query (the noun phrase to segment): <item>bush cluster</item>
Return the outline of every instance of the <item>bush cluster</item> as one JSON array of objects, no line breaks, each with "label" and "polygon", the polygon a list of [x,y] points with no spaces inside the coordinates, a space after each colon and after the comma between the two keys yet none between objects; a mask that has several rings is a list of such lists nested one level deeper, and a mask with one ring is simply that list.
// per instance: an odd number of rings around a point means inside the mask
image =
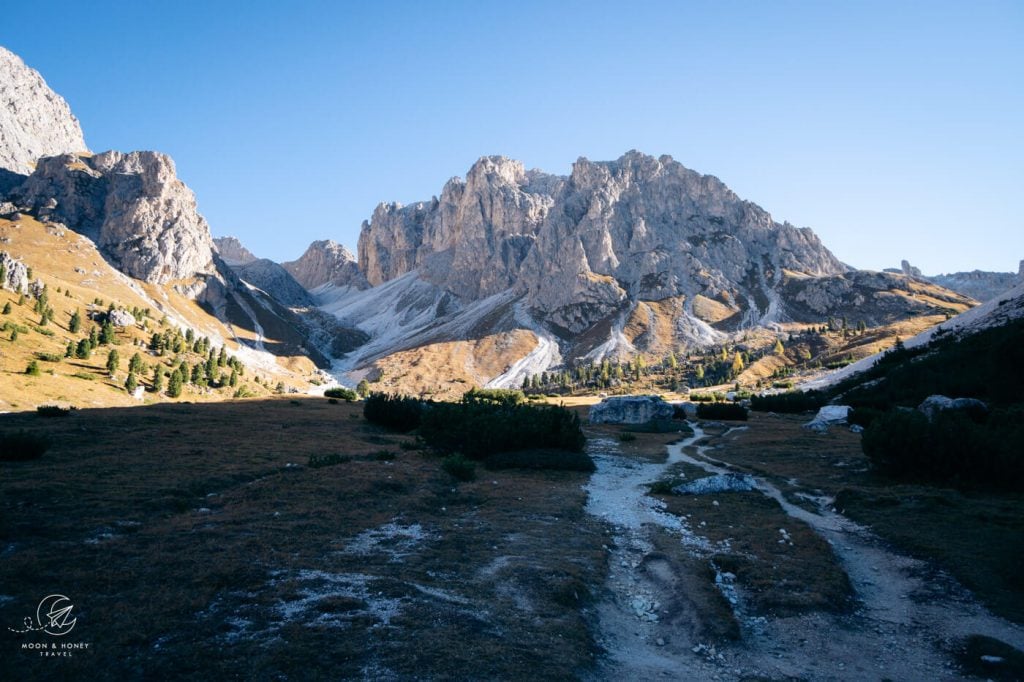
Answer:
[{"label": "bush cluster", "polygon": [[895,479],[933,482],[968,487],[983,487],[1010,490],[1024,490],[1024,407],[994,409],[987,417],[972,419],[970,415],[954,410],[939,411],[931,421],[917,410],[899,409],[876,415],[863,433],[862,448],[878,471]]},{"label": "bush cluster", "polygon": [[324,397],[344,400],[348,402],[352,402],[358,399],[359,396],[355,390],[342,387],[336,387],[325,390]]},{"label": "bush cluster", "polygon": [[366,398],[364,406],[364,417],[370,422],[398,432],[407,432],[417,428],[420,424],[424,403],[416,398],[380,393],[372,393]]},{"label": "bush cluster", "polygon": [[745,421],[748,417],[746,408],[740,405],[733,403],[702,403],[697,406],[697,417],[703,419],[730,420],[741,420]]},{"label": "bush cluster", "polygon": [[793,414],[819,410],[818,409],[826,403],[828,397],[817,391],[792,391],[787,393],[759,396],[752,396],[751,401],[751,410],[758,411]]},{"label": "bush cluster", "polygon": [[57,405],[41,405],[37,407],[37,414],[42,417],[65,417],[70,415],[72,408],[64,408]]},{"label": "bush cluster", "polygon": [[442,468],[454,478],[460,481],[471,481],[476,478],[475,463],[460,454],[456,453],[445,458],[442,463]]}]

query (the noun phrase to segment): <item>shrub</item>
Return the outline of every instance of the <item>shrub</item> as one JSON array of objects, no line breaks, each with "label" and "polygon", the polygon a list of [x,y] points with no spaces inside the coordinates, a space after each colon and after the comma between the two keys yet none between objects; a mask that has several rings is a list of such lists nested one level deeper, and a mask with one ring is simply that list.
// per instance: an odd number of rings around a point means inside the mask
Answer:
[{"label": "shrub", "polygon": [[370,459],[377,461],[391,461],[395,459],[397,455],[394,451],[386,450],[380,450],[375,452],[370,455]]},{"label": "shrub", "polygon": [[628,432],[620,432],[618,436],[619,441],[624,442],[631,442],[636,440],[636,435],[632,433]]},{"label": "shrub", "polygon": [[697,406],[697,416],[702,419],[747,420],[747,410],[743,406],[732,403],[702,403]]},{"label": "shrub", "polygon": [[752,396],[751,401],[751,409],[755,411],[767,411],[779,413],[800,413],[817,410],[826,403],[826,396],[816,391],[792,391],[787,393],[759,396]]},{"label": "shrub", "polygon": [[41,372],[38,362],[35,360],[31,360],[28,364],[25,370],[25,374],[32,376],[39,376]]},{"label": "shrub", "polygon": [[442,463],[442,468],[455,479],[461,481],[471,481],[475,479],[476,475],[474,463],[460,454],[456,453],[445,458]]},{"label": "shrub", "polygon": [[42,417],[65,417],[70,415],[72,408],[65,408],[55,405],[42,405],[37,407],[37,414]]},{"label": "shrub", "polygon": [[899,409],[876,416],[863,433],[862,449],[879,472],[896,479],[933,482],[968,487],[976,486],[1008,490],[1024,490],[1024,406],[996,409],[980,423],[960,411],[947,410],[937,413],[931,422],[917,410]]},{"label": "shrub", "polygon": [[372,423],[400,432],[407,432],[416,428],[420,425],[423,402],[415,398],[381,393],[372,393],[364,402],[364,417]]},{"label": "shrub", "polygon": [[49,441],[44,437],[23,431],[14,433],[0,434],[0,461],[26,461],[40,458],[49,447]]},{"label": "shrub", "polygon": [[520,405],[526,402],[526,396],[521,390],[509,389],[498,389],[474,388],[462,395],[462,402],[469,404],[485,403],[506,406],[511,406]]},{"label": "shrub", "polygon": [[54,363],[59,362],[63,359],[62,355],[57,353],[37,352],[36,357],[40,360]]},{"label": "shrub", "polygon": [[309,456],[308,465],[311,468],[321,468],[346,463],[351,461],[351,457],[338,454],[334,454],[320,455],[312,454]]},{"label": "shrub", "polygon": [[526,450],[496,453],[488,456],[484,461],[486,468],[491,470],[512,469],[525,469],[593,472],[596,468],[594,462],[587,454],[580,452],[573,452],[565,450],[539,449]]},{"label": "shrub", "polygon": [[858,407],[850,410],[847,417],[848,423],[852,425],[858,425],[865,428],[869,426],[873,421],[884,413],[884,411],[869,407]]},{"label": "shrub", "polygon": [[422,409],[420,434],[429,446],[447,452],[460,452],[471,458],[481,459],[493,453],[538,448],[553,448],[582,452],[585,442],[578,417],[564,408],[549,406],[517,405],[512,406],[481,402],[455,404],[441,403],[431,404]]},{"label": "shrub", "polygon": [[357,400],[359,396],[355,390],[342,387],[336,387],[325,390],[324,396],[328,398],[332,398],[344,400],[347,402],[351,402]]}]

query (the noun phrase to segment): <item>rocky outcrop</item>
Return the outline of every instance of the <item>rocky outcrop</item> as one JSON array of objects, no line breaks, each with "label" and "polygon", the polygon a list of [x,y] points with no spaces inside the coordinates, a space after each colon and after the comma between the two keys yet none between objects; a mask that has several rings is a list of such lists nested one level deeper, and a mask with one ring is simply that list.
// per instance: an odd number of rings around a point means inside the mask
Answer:
[{"label": "rocky outcrop", "polygon": [[298,260],[282,263],[283,268],[288,271],[295,280],[307,290],[311,290],[326,284],[331,284],[338,287],[352,287],[363,290],[369,286],[359,267],[353,254],[343,246],[331,240],[314,241]]},{"label": "rocky outcrop", "polygon": [[280,265],[267,259],[258,259],[243,265],[234,266],[233,269],[241,279],[263,291],[277,301],[289,307],[310,307],[314,305],[313,301],[306,289],[302,287],[286,269]]},{"label": "rocky outcrop", "polygon": [[811,230],[776,223],[758,206],[740,199],[719,180],[690,170],[666,156],[656,158],[632,151],[614,162],[593,162],[580,158],[567,178],[525,171],[521,163],[500,157],[485,157],[472,166],[465,180],[452,179],[438,199],[405,207],[395,204],[380,204],[369,222],[364,223],[359,242],[359,263],[369,282],[375,286],[414,270],[424,279],[468,302],[512,288],[522,292],[535,316],[567,335],[578,334],[634,301],[701,296],[725,300],[737,310],[746,309],[753,320],[778,314],[775,290],[785,269],[811,276],[837,276],[849,270],[823,246]]},{"label": "rocky outcrop", "polygon": [[30,68],[17,56],[0,46],[0,169],[23,175],[31,173],[38,158],[70,152],[88,152],[79,122],[74,116],[65,100],[51,90],[38,72]]},{"label": "rocky outcrop", "polygon": [[28,270],[24,263],[12,257],[5,251],[0,251],[0,271],[3,275],[0,279],[0,289],[6,289],[18,293],[24,293],[28,291],[29,283]]},{"label": "rocky outcrop", "polygon": [[966,272],[957,272],[930,276],[922,274],[920,269],[911,265],[907,260],[902,260],[900,270],[888,269],[887,272],[901,272],[910,276],[932,283],[982,302],[995,298],[1020,282],[1024,280],[1024,260],[1020,261],[1018,272],[994,272],[977,270]]},{"label": "rocky outcrop", "polygon": [[224,262],[230,266],[236,266],[245,265],[259,259],[253,254],[236,238],[232,236],[213,238],[214,245],[218,254]]},{"label": "rocky outcrop", "polygon": [[106,319],[115,327],[125,328],[134,326],[137,323],[135,318],[129,311],[122,309],[114,309],[109,312]]},{"label": "rocky outcrop", "polygon": [[982,418],[987,414],[989,409],[987,404],[980,400],[972,398],[959,398],[955,399],[940,395],[932,395],[925,399],[916,409],[927,417],[929,421],[933,421],[939,412],[949,410],[962,411],[973,418]]},{"label": "rocky outcrop", "polygon": [[660,420],[669,420],[673,418],[675,410],[673,406],[663,400],[660,396],[651,395],[641,396],[615,396],[606,398],[591,408],[588,416],[590,423],[597,424],[601,423],[638,425]]},{"label": "rocky outcrop", "polygon": [[207,222],[197,211],[195,198],[191,190],[177,178],[173,161],[167,155],[146,151],[126,153],[111,151],[91,156],[67,154],[40,159],[32,175],[19,187],[11,191],[14,202],[32,209],[40,219],[63,223],[93,240],[118,269],[128,275],[148,282],[161,284],[215,273],[212,242]]},{"label": "rocky outcrop", "polygon": [[801,426],[806,429],[820,433],[826,433],[829,426],[836,425],[843,425],[847,424],[848,419],[851,407],[844,405],[826,405],[821,407],[813,419]]}]

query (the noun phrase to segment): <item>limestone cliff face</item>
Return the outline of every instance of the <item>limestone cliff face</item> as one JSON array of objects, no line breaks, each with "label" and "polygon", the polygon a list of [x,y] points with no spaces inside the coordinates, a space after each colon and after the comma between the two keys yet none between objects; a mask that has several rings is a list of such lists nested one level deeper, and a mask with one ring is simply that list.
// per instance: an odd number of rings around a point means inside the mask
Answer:
[{"label": "limestone cliff face", "polygon": [[111,151],[91,156],[67,154],[40,159],[31,176],[11,193],[17,204],[31,208],[41,219],[60,222],[92,239],[122,272],[132,277],[159,284],[215,273],[213,246],[207,222],[197,211],[195,198],[191,190],[177,178],[173,161],[166,155],[148,151],[125,153]]},{"label": "limestone cliff face", "polygon": [[341,287],[351,286],[361,290],[369,286],[359,269],[354,255],[343,246],[331,240],[321,240],[312,243],[298,260],[282,263],[283,268],[288,271],[295,280],[307,290],[311,290],[328,283]]},{"label": "limestone cliff face", "polygon": [[911,265],[907,260],[902,260],[900,270],[891,269],[890,272],[901,272],[909,276],[935,284],[972,298],[978,301],[985,302],[1000,295],[1024,280],[1024,260],[1020,261],[1018,272],[995,272],[975,270],[967,272],[958,272],[935,275],[923,275],[920,269]]},{"label": "limestone cliff face", "polygon": [[65,100],[51,90],[38,72],[30,68],[17,56],[0,46],[0,169],[23,175],[31,173],[37,160],[42,157],[71,152],[87,151],[81,127]]},{"label": "limestone cliff face", "polygon": [[232,236],[213,238],[214,244],[217,252],[223,261],[230,266],[238,266],[245,265],[259,259],[252,253],[236,238]]},{"label": "limestone cliff face", "polygon": [[767,315],[784,269],[817,277],[839,275],[847,270],[809,230],[777,223],[760,207],[740,199],[718,179],[691,171],[667,156],[656,158],[632,151],[615,161],[599,163],[580,158],[567,178],[525,171],[520,163],[500,157],[484,157],[471,168],[465,180],[452,179],[438,199],[405,207],[381,204],[362,230],[359,243],[359,264],[371,284],[378,285],[411,271],[465,300],[476,300],[514,287],[525,294],[528,304],[544,322],[571,334],[579,333],[631,301],[698,295],[738,301]]},{"label": "limestone cliff face", "polygon": [[476,300],[510,288],[517,283],[523,261],[534,246],[539,232],[554,202],[553,195],[563,183],[562,179],[534,171],[526,172],[521,163],[501,157],[483,157],[470,169],[465,180],[454,178],[446,184],[439,198],[405,207],[397,204],[380,204],[369,221],[364,223],[359,242],[359,265],[370,284],[375,286],[418,268],[423,278],[468,300]]},{"label": "limestone cliff face", "polygon": [[289,272],[280,265],[267,259],[259,259],[240,265],[231,266],[237,275],[243,280],[265,292],[278,302],[289,307],[313,307],[313,301],[309,294],[294,278]]}]

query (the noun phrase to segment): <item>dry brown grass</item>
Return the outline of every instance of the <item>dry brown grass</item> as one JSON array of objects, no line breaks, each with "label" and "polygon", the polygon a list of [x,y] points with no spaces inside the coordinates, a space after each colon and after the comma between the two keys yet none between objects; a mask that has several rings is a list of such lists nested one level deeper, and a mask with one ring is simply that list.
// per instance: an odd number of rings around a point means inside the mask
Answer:
[{"label": "dry brown grass", "polygon": [[[156,308],[156,301],[170,314],[186,321],[200,336],[231,338],[231,331],[195,303],[170,288],[136,282],[143,296],[103,260],[91,241],[73,232],[44,224],[24,215],[19,221],[0,220],[0,236],[9,240],[0,247],[33,269],[33,278],[39,278],[49,286],[49,301],[55,312],[55,320],[41,329],[52,332],[52,337],[38,330],[39,316],[31,310],[35,300],[28,297],[25,306],[17,306],[18,294],[0,289],[0,307],[10,301],[13,313],[0,317],[0,325],[9,321],[30,330],[11,343],[8,333],[0,337],[0,411],[33,410],[38,404],[57,403],[81,407],[124,406],[138,404],[122,389],[129,357],[138,350],[148,365],[171,360],[151,357],[138,344],[145,345],[165,314]],[[100,347],[89,360],[64,360],[58,363],[41,362],[42,376],[28,377],[24,373],[27,363],[40,352],[63,355],[68,341],[86,336],[92,322],[84,318],[82,331],[73,335],[68,328],[71,314],[77,310],[84,316],[97,297],[105,303],[95,309],[104,311],[109,303],[128,308],[150,309],[149,330],[139,326],[117,332],[122,369],[116,382],[108,379],[105,367],[107,347]],[[279,370],[255,372],[251,367],[245,382],[254,395],[269,395],[270,390],[251,382],[258,373],[271,387],[282,381],[288,386],[304,389],[313,367],[308,359],[283,359]],[[231,397],[235,390],[205,391],[188,388],[182,399],[197,401],[216,401]],[[170,399],[147,392],[145,402]],[[92,381],[72,375],[85,372],[98,377]],[[229,352],[239,348],[233,341],[226,342]],[[138,379],[148,386],[151,373]],[[198,360],[198,356],[187,358],[192,365]]]},{"label": "dry brown grass", "polygon": [[[596,650],[584,622],[593,587],[604,580],[603,532],[583,512],[585,475],[561,472],[489,472],[474,483],[456,484],[433,457],[411,449],[413,439],[383,432],[360,418],[360,406],[284,398],[264,401],[80,411],[62,420],[43,420],[28,414],[0,416],[0,428],[46,432],[55,445],[38,461],[0,464],[0,594],[0,623],[19,624],[43,595],[58,591],[72,597],[79,619],[72,637],[93,643],[89,652],[57,662],[7,649],[0,658],[0,679],[23,679],[52,674],[114,680],[167,678],[328,679],[399,676],[444,679],[568,679],[591,665]],[[345,454],[347,462],[314,470],[305,466],[309,454]],[[398,534],[379,533],[394,523]]]}]

